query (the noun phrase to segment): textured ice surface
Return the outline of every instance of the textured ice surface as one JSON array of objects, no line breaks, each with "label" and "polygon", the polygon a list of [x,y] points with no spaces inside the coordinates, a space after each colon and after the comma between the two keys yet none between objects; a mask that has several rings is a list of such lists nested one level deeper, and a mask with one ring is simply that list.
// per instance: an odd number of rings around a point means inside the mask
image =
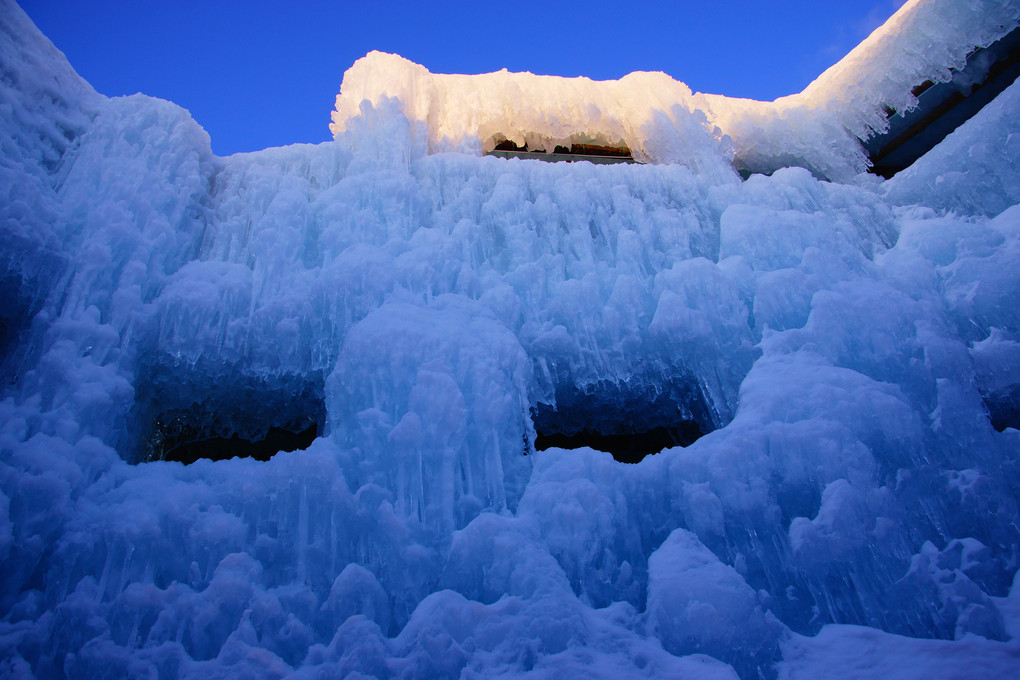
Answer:
[{"label": "textured ice surface", "polygon": [[[548,164],[443,151],[399,98],[360,104],[331,143],[216,158],[203,131],[182,108],[144,96],[108,99],[95,95],[14,4],[0,0],[3,198],[0,202],[4,390],[0,406],[0,675],[20,677],[263,677],[818,677],[872,673],[916,678],[947,669],[1007,677],[1017,672],[1020,451],[1020,217],[1015,160],[1006,151],[1015,129],[1018,84],[896,180],[821,181],[799,166],[739,181],[724,145],[704,130],[697,113],[676,113],[698,162],[633,165]],[[322,435],[307,448],[260,461],[144,462],[158,419],[171,413],[248,437],[302,419],[320,420]],[[626,466],[593,449],[534,451],[533,409],[541,406],[571,422],[609,426],[702,418],[708,435]],[[907,15],[954,17],[954,27],[1016,4],[933,1],[906,5]],[[879,31],[882,45],[914,40],[911,27]],[[955,34],[929,31],[922,41],[955,46]],[[890,61],[915,75],[929,68]]]}]

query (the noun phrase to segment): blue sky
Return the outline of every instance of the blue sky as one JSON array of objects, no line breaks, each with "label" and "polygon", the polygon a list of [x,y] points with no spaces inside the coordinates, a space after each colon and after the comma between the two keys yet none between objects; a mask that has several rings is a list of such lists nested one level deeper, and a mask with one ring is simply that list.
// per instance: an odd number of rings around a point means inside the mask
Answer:
[{"label": "blue sky", "polygon": [[664,71],[698,91],[768,100],[797,92],[864,38],[903,4],[903,0],[757,0],[593,3],[553,2],[482,3],[476,2],[272,2],[224,0],[90,0],[23,0],[22,7],[95,89],[110,96],[139,92],[171,100],[185,107],[211,135],[213,150],[221,155],[298,142],[318,142],[330,139],[329,117],[345,69],[371,49],[397,53],[438,73],[480,73],[502,69],[598,79],[618,78],[634,70]]}]

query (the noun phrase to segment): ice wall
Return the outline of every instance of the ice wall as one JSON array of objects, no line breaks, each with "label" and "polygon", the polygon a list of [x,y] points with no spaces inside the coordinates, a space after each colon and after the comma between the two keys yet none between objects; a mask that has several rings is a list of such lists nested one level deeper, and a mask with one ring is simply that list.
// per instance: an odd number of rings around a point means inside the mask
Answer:
[{"label": "ice wall", "polygon": [[[0,100],[18,115],[0,117],[3,172],[21,189],[0,201],[0,242],[6,331],[0,411],[0,674],[11,676],[579,677],[823,677],[835,667],[927,677],[932,659],[1005,677],[1016,672],[1019,441],[1016,406],[1020,380],[1020,221],[1013,159],[976,148],[978,140],[1011,140],[1018,84],[896,181],[821,182],[805,169],[789,168],[742,182],[728,167],[727,149],[690,113],[704,163],[633,165],[548,164],[437,151],[428,131],[399,98],[361,104],[333,142],[216,158],[202,129],[179,106],[142,96],[107,99],[93,93],[15,5],[0,0]],[[534,451],[532,409],[542,404],[572,419],[658,423],[700,412],[709,435],[627,466],[594,449]],[[319,418],[322,435],[303,451],[188,465],[145,458],[157,420],[168,412],[255,437],[269,426]],[[39,135],[66,118],[74,135]]]},{"label": "ice wall", "polygon": [[627,145],[642,162],[683,164],[702,174],[724,175],[729,161],[741,171],[768,173],[792,165],[807,167],[819,177],[845,181],[866,168],[869,162],[859,142],[888,128],[887,110],[906,111],[917,104],[912,90],[926,81],[941,82],[951,79],[950,69],[961,68],[972,49],[987,46],[1020,24],[1020,8],[1011,0],[910,0],[884,25],[801,92],[769,103],[693,92],[689,87],[661,72],[634,72],[615,82],[506,72],[477,75],[439,75],[396,55],[373,52],[357,62],[345,75],[330,124],[335,136],[347,129],[348,121],[360,115],[363,101],[377,105],[386,98],[395,98],[412,124],[412,134],[427,140],[430,152],[490,150],[503,139],[550,151],[557,145],[584,144]]},{"label": "ice wall", "polygon": [[5,348],[38,309],[61,265],[60,241],[63,235],[56,230],[55,192],[66,169],[62,160],[66,151],[89,124],[99,97],[90,86],[79,78],[51,43],[36,39],[37,33],[25,17],[15,15],[20,11],[5,2],[3,9],[12,18],[3,22],[0,37],[0,50],[4,56],[3,70],[5,86],[0,91],[0,107],[5,123],[5,133],[0,140],[0,237],[7,243],[3,273],[0,277],[0,294],[5,302],[0,311],[0,348]]}]

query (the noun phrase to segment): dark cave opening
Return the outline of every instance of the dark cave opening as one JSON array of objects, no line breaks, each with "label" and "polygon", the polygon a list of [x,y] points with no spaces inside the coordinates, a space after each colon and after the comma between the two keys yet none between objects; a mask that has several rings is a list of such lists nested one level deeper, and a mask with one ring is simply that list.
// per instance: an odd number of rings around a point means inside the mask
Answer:
[{"label": "dark cave opening", "polygon": [[21,280],[10,277],[2,277],[0,281],[0,299],[3,303],[0,307],[0,366],[14,353],[18,338],[22,330],[28,326],[32,316],[37,310],[38,305],[34,304],[32,300],[23,298]]},{"label": "dark cave opening", "polygon": [[639,463],[645,456],[657,453],[666,448],[689,446],[702,436],[718,428],[721,424],[715,410],[695,381],[666,385],[644,387],[614,383],[600,383],[579,388],[556,389],[556,407],[540,402],[530,410],[536,433],[535,449],[561,448],[570,449],[589,447],[612,454],[615,460],[625,463]]},{"label": "dark cave opening", "polygon": [[326,420],[321,376],[254,377],[218,366],[205,364],[194,367],[180,366],[153,366],[136,388],[139,395],[134,419],[137,435],[134,453],[128,450],[126,457],[133,462],[174,461],[189,464],[201,459],[217,461],[244,456],[265,462],[278,452],[288,452],[307,448],[322,432]]},{"label": "dark cave opening", "polygon": [[569,162],[586,161],[598,164],[615,163],[635,163],[632,152],[627,146],[610,146],[591,143],[587,144],[573,144],[569,147],[556,145],[551,153],[547,153],[546,149],[530,148],[527,143],[522,146],[503,138],[491,151],[485,153],[489,155],[504,158],[534,159],[552,162]]},{"label": "dark cave opening", "polygon": [[982,395],[983,399],[991,424],[996,431],[1002,432],[1007,428],[1020,429],[1020,386],[1015,385],[994,393]]},{"label": "dark cave opening", "polygon": [[188,441],[165,440],[165,448],[160,459],[190,464],[200,459],[207,459],[216,461],[239,457],[250,457],[260,461],[266,461],[279,452],[288,452],[307,448],[317,437],[319,433],[317,424],[313,424],[300,431],[282,427],[270,427],[263,437],[249,439],[234,433],[229,436],[209,436]]},{"label": "dark cave opening", "polygon": [[537,432],[535,444],[536,451],[554,448],[573,449],[587,447],[611,453],[616,461],[627,463],[638,463],[647,455],[654,454],[664,449],[678,446],[686,447],[703,435],[698,424],[692,421],[686,421],[674,427],[658,427],[645,431],[629,433],[616,433],[608,434],[590,430],[585,430],[572,434]]}]

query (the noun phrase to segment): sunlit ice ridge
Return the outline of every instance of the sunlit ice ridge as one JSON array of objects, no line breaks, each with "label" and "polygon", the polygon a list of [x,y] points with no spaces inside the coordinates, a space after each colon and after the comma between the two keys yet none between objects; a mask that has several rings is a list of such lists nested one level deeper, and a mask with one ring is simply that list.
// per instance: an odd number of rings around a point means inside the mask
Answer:
[{"label": "sunlit ice ridge", "polygon": [[788,166],[806,167],[821,178],[847,181],[869,167],[868,151],[861,143],[889,131],[891,112],[907,112],[917,108],[919,94],[930,84],[956,80],[958,91],[986,79],[992,57],[986,53],[973,60],[986,62],[967,70],[968,57],[1008,35],[1015,24],[1015,3],[993,1],[972,3],[910,2],[837,64],[823,73],[801,93],[767,102],[697,93],[664,73],[637,72],[613,82],[502,72],[471,76],[437,74],[396,55],[374,52],[358,61],[345,75],[330,126],[335,136],[347,130],[352,119],[361,119],[366,105],[377,107],[392,98],[409,121],[411,142],[427,146],[428,151],[490,152],[503,140],[550,152],[556,147],[595,144],[630,148],[638,161],[662,164],[683,164],[699,174],[717,173],[721,166],[749,173],[770,173]]},{"label": "sunlit ice ridge", "polygon": [[[371,53],[346,72],[333,116],[334,141],[217,158],[203,129],[177,105],[141,95],[109,99],[96,93],[11,0],[0,2],[0,674],[13,677],[649,677],[713,678],[1008,677],[1018,674],[1020,515],[1020,85],[1010,83],[1020,4],[1002,0],[915,0],[800,94],[766,103],[699,94],[659,73],[605,82],[519,74],[437,75],[394,55]],[[974,101],[994,89],[979,111],[889,179],[866,170],[945,116],[945,102]]]}]

